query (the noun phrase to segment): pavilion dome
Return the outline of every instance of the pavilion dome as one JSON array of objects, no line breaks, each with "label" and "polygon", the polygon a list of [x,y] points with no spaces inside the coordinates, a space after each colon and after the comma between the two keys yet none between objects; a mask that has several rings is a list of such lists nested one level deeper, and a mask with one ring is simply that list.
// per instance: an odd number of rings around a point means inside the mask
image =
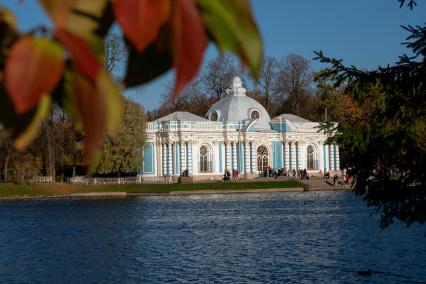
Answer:
[{"label": "pavilion dome", "polygon": [[246,96],[246,89],[242,87],[242,83],[240,77],[234,77],[231,88],[227,89],[227,93],[225,97],[213,104],[207,112],[206,117],[212,121],[236,122],[256,120],[254,125],[254,129],[259,130],[271,130],[271,119],[267,111],[260,103],[253,99]]}]

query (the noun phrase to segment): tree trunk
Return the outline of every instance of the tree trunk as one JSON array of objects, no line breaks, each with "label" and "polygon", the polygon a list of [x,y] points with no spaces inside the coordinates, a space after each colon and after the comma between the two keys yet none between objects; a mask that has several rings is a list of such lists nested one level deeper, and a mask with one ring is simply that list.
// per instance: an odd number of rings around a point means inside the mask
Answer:
[{"label": "tree trunk", "polygon": [[8,166],[10,158],[10,153],[8,153],[5,158],[4,167],[3,177],[5,182],[9,181],[8,180]]},{"label": "tree trunk", "polygon": [[51,142],[51,139],[49,139],[48,148],[48,154],[49,170],[49,174],[52,178],[53,182],[54,181],[56,180],[55,165],[55,161],[54,150],[53,146]]}]

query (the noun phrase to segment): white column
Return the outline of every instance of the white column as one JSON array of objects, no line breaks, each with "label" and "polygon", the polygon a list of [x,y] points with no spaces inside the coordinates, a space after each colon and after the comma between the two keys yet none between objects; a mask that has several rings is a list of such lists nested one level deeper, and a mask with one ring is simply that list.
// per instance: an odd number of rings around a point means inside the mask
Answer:
[{"label": "white column", "polygon": [[220,174],[219,167],[219,159],[221,159],[221,157],[219,155],[219,142],[214,141],[213,144],[213,153],[211,158],[212,160],[212,164],[213,168],[212,170],[214,174]]},{"label": "white column", "polygon": [[237,144],[233,142],[232,145],[232,169],[237,169]]},{"label": "white column", "polygon": [[179,142],[175,142],[173,149],[174,149],[174,157],[175,161],[174,164],[176,168],[174,172],[175,175],[178,176],[180,175],[181,168],[181,164],[180,151]]},{"label": "white column", "polygon": [[303,152],[303,150],[304,146],[302,142],[298,142],[297,144],[298,150],[298,163],[299,169],[304,169],[307,167],[304,165],[304,161],[307,160],[302,157],[304,157]]},{"label": "white column", "polygon": [[283,168],[284,166],[284,161],[285,163],[284,158],[284,147],[283,143],[280,143],[281,153],[281,161],[280,168]]},{"label": "white column", "polygon": [[180,153],[180,174],[182,174],[182,172],[186,170],[186,158],[185,145],[182,141],[179,145]]},{"label": "white column", "polygon": [[172,170],[173,170],[172,152],[172,143],[168,143],[167,146],[167,175],[171,176],[173,172]]},{"label": "white column", "polygon": [[231,166],[230,159],[230,142],[226,141],[224,145],[225,153],[225,169],[226,169],[230,170]]},{"label": "white column", "polygon": [[222,155],[219,156],[220,160],[221,158],[222,166],[222,172],[219,173],[222,174],[223,174],[225,169],[226,169],[226,144],[223,142],[222,142],[218,144],[222,145]]},{"label": "white column", "polygon": [[256,148],[254,143],[252,142],[250,143],[251,157],[251,172],[253,173],[257,173],[257,161]]},{"label": "white column", "polygon": [[248,142],[245,142],[244,145],[244,162],[245,168],[244,166],[245,172],[245,173],[249,173],[250,171],[250,156],[249,147],[250,147]]},{"label": "white column", "polygon": [[167,149],[166,144],[163,143],[162,146],[162,174],[163,176],[167,175],[167,163],[166,159],[167,155]]},{"label": "white column", "polygon": [[295,142],[294,147],[295,145],[294,149],[295,148],[294,150],[295,154],[295,167],[297,171],[300,167],[299,154],[299,142]]},{"label": "white column", "polygon": [[161,144],[157,143],[155,143],[155,161],[156,167],[155,174],[156,176],[160,176],[161,174]]},{"label": "white column", "polygon": [[319,141],[318,146],[319,144],[318,157],[318,169],[322,171],[323,173],[325,169],[324,168],[324,156],[323,158],[324,153],[322,152],[324,152],[323,143]]},{"label": "white column", "polygon": [[325,145],[325,156],[323,157],[325,162],[325,167],[324,171],[328,171],[330,170],[329,157],[329,148],[327,144],[323,144]]},{"label": "white column", "polygon": [[334,149],[333,144],[329,145],[328,144],[329,152],[329,164],[330,169],[334,171],[335,170],[334,165]]},{"label": "white column", "polygon": [[290,147],[291,163],[291,169],[297,169],[296,158],[296,144],[295,142],[291,142]]},{"label": "white column", "polygon": [[289,152],[289,144],[288,142],[284,142],[284,152],[285,158],[284,162],[285,162],[284,166],[285,166],[287,170],[291,168],[289,163],[290,159]]},{"label": "white column", "polygon": [[[219,164],[216,165],[217,161],[218,160],[214,158],[217,157],[219,157],[218,153],[219,153],[218,147],[216,142],[213,142],[213,146],[212,150],[210,154],[210,160],[212,167],[212,172],[214,175],[219,167]],[[200,160],[198,159],[197,163],[200,164]],[[198,154],[197,156],[199,156]]]},{"label": "white column", "polygon": [[189,174],[192,174],[193,172],[193,165],[192,152],[193,148],[192,146],[192,142],[188,142],[187,146],[188,154],[188,166],[187,164],[188,168]]},{"label": "white column", "polygon": [[340,159],[339,148],[337,144],[333,144],[335,145],[335,154],[336,166],[336,170],[340,170]]}]

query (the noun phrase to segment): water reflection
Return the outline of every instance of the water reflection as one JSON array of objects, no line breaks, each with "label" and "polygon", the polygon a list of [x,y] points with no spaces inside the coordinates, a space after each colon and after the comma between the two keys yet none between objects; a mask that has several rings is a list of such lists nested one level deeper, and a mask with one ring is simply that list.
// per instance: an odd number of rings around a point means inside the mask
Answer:
[{"label": "water reflection", "polygon": [[[378,219],[370,216],[370,211],[348,192],[310,192],[306,193],[283,193],[254,195],[223,195],[75,200],[55,200],[12,202],[0,202],[0,242],[1,246],[0,263],[0,280],[12,283],[102,283],[181,282],[302,282],[359,282],[367,279],[371,282],[426,282],[426,239],[424,235],[425,227],[416,226],[407,230],[399,224],[383,231],[378,228]],[[367,278],[356,272],[372,268],[373,274]]]}]

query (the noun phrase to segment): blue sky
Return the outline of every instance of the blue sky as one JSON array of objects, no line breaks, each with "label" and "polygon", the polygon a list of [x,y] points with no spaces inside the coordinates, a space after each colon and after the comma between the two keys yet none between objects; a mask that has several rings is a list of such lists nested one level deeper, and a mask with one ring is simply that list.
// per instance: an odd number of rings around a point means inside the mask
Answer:
[{"label": "blue sky", "polygon": [[[326,0],[322,1],[314,0],[252,0],[254,15],[262,34],[266,55],[282,57],[290,53],[296,53],[310,59],[314,57],[313,51],[318,50],[324,51],[326,55],[344,59],[345,64],[352,64],[364,69],[370,69],[380,65],[392,64],[407,50],[399,44],[404,41],[408,34],[399,25],[423,25],[426,21],[426,4],[421,0],[417,1],[419,5],[412,11],[407,8],[400,9],[398,0]],[[13,10],[17,16],[19,28],[25,32],[34,25],[48,24],[48,20],[36,4],[36,0],[25,0],[23,5],[18,4],[18,0],[0,0],[0,4]],[[170,72],[146,86],[139,93],[131,90],[125,93],[139,102],[148,110],[157,107],[160,101],[164,83],[173,79],[173,74]],[[217,56],[217,49],[211,45],[205,55],[205,61]],[[323,66],[316,62],[312,62],[313,70],[318,70]]]}]

